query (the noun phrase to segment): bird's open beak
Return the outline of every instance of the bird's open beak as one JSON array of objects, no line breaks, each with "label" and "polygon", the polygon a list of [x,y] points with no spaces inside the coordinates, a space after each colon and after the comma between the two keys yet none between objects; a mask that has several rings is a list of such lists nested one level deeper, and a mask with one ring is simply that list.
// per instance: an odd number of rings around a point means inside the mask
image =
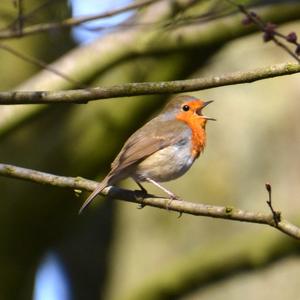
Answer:
[{"label": "bird's open beak", "polygon": [[205,107],[211,103],[215,102],[212,100],[208,101],[204,102],[203,108],[204,107]]},{"label": "bird's open beak", "polygon": [[[217,119],[209,117],[204,115],[202,115],[202,119],[203,118],[207,120],[217,121],[215,120]],[[210,101],[208,101],[204,102],[204,104],[201,110],[208,105],[213,102],[215,101],[212,100]]]}]

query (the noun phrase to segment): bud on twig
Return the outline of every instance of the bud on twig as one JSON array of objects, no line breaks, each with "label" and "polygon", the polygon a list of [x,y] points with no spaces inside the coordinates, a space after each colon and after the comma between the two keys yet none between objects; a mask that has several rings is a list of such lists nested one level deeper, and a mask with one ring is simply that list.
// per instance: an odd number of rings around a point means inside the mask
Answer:
[{"label": "bud on twig", "polygon": [[[240,4],[238,4],[232,0],[226,0],[237,7],[246,17],[242,20],[242,24],[245,25],[253,24],[259,27],[263,34],[263,41],[266,42],[273,41],[275,44],[283,49],[296,60],[300,64],[300,58],[297,56],[300,56],[300,43],[297,42],[297,36],[295,32],[291,32],[287,35],[282,34],[276,30],[277,25],[270,22],[266,23],[254,12],[248,11],[246,7]],[[284,41],[294,44],[297,48],[293,51],[286,45],[279,40],[284,38]]]},{"label": "bud on twig", "polygon": [[242,20],[242,24],[246,26],[252,24],[253,23],[252,19],[248,16],[247,16]]},{"label": "bud on twig", "polygon": [[271,190],[271,184],[270,183],[266,183],[265,186],[266,189],[270,194]]},{"label": "bud on twig", "polygon": [[291,43],[296,43],[297,41],[297,36],[295,32],[293,32],[289,33],[286,37],[286,40]]},{"label": "bud on twig", "polygon": [[267,42],[273,39],[275,32],[275,30],[277,26],[274,24],[269,22],[265,25],[263,38],[264,42]]}]

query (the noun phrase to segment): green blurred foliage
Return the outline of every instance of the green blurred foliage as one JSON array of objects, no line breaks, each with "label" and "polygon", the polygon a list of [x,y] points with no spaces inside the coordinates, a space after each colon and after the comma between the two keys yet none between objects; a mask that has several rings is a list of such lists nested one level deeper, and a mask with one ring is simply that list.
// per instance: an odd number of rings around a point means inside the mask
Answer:
[{"label": "green blurred foliage", "polygon": [[[266,227],[186,216],[178,220],[176,214],[147,207],[138,211],[134,205],[100,198],[80,217],[76,214],[86,195],[78,197],[74,192],[1,177],[0,245],[0,299],[30,299],[34,282],[34,275],[41,259],[50,249],[58,252],[62,257],[71,280],[74,299],[196,299],[201,296],[211,299],[224,292],[224,286],[232,291],[221,299],[240,299],[248,285],[237,278],[241,274],[255,278],[267,273],[270,282],[256,291],[256,300],[265,297],[264,289],[273,290],[272,299],[277,299],[274,275],[291,265],[290,254],[294,255],[295,264],[299,264],[297,243]],[[264,183],[269,180],[273,185],[275,205],[290,219],[299,220],[299,155],[300,135],[298,129],[298,75],[243,85],[233,86],[193,93],[199,97],[216,102],[206,110],[209,115],[217,118],[219,122],[208,124],[208,144],[204,153],[185,177],[165,185],[184,199],[199,202],[240,207],[244,209],[266,211]],[[128,136],[159,110],[168,99],[165,95],[98,101],[84,105],[56,105],[41,109],[38,113],[24,120],[1,136],[1,161],[61,175],[102,178],[108,170],[111,162]],[[143,55],[142,50],[134,56],[117,59],[101,69],[90,71],[93,53],[85,56],[87,79],[82,82],[91,86],[109,85],[127,82],[168,80],[203,76],[253,68],[286,61],[292,59],[274,45],[262,43],[260,33],[229,42],[216,35],[210,45],[187,50],[179,47],[177,51]],[[6,42],[11,46],[48,63],[59,58],[74,46],[67,29]],[[29,79],[39,68],[0,50],[1,75],[0,88],[7,91]],[[38,22],[67,17],[70,12],[65,1],[56,1],[37,18]],[[15,17],[16,12],[10,0],[0,4],[4,25]],[[191,7],[186,13],[202,12],[210,5],[210,1],[200,1],[199,7]],[[300,31],[299,21],[282,28],[283,32]],[[3,119],[16,111],[1,106],[0,114]],[[40,1],[25,1],[27,10],[38,5]],[[286,288],[297,293],[297,284],[292,281]],[[135,184],[128,180],[121,184],[136,190]],[[254,279],[248,286],[258,287]],[[71,84],[59,79],[62,86]],[[150,186],[149,191],[161,193]],[[145,35],[145,45],[151,39]],[[114,46],[122,52],[122,45]],[[235,292],[241,283],[240,293]]]}]

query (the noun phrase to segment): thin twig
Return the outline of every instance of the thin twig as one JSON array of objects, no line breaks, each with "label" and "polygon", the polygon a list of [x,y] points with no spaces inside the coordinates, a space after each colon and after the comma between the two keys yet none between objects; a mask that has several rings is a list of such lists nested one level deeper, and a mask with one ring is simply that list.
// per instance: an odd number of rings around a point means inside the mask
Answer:
[{"label": "thin twig", "polygon": [[0,48],[25,61],[32,64],[44,69],[45,69],[50,72],[55,74],[60,77],[80,88],[85,88],[80,82],[59,71],[48,65],[44,62],[38,59],[28,55],[20,52],[9,46],[3,43],[0,43]]},{"label": "thin twig", "polygon": [[[23,22],[30,19],[32,17],[41,10],[45,8],[47,6],[54,3],[56,1],[61,1],[59,0],[46,0],[46,1],[34,8],[25,14],[24,12],[22,18]],[[0,29],[0,32],[4,31],[8,31],[9,28],[12,31],[14,31],[18,22],[18,17],[11,22],[11,23]]]},{"label": "thin twig", "polygon": [[[267,34],[267,39],[264,40],[267,41],[271,40],[277,45],[280,47],[290,55],[299,63],[300,63],[300,58],[283,43],[279,41],[277,37],[283,38],[285,41],[287,37],[273,29],[270,33],[268,30],[268,24],[267,24],[259,17],[254,13],[250,12],[246,9],[246,7],[231,0],[225,0],[228,2],[238,8],[253,24],[257,25],[260,30],[266,34]],[[299,46],[298,43],[295,43],[296,46]],[[275,24],[270,24],[273,25]]]},{"label": "thin twig", "polygon": [[290,55],[297,61],[300,63],[300,58],[292,51],[284,44],[281,42],[274,36],[272,39],[274,43],[280,47]]},{"label": "thin twig", "polygon": [[96,100],[120,97],[125,97],[141,95],[162,94],[168,94],[195,91],[230,85],[253,82],[259,80],[297,73],[300,72],[300,64],[285,63],[287,64],[279,64],[244,72],[237,72],[216,76],[193,79],[172,81],[160,82],[128,83],[107,87],[100,87],[84,89],[60,91],[22,91],[0,92],[0,104],[39,104],[62,103],[76,103],[81,104]]},{"label": "thin twig", "polygon": [[23,25],[24,20],[23,19],[23,0],[18,0],[17,5],[18,10],[17,23],[17,31],[20,36],[22,35]]},{"label": "thin twig", "polygon": [[[59,28],[65,28],[77,26],[86,22],[100,19],[109,17],[123,13],[129,11],[145,7],[153,3],[159,1],[163,0],[141,0],[143,1],[134,2],[122,7],[118,8],[102,13],[96,14],[89,16],[85,16],[74,18],[70,18],[60,21],[48,23],[44,23],[28,26],[23,28],[21,37],[29,35],[43,32]],[[9,38],[20,37],[17,31],[11,30],[4,30],[0,32],[0,39],[7,39]]]},{"label": "thin twig", "polygon": [[[134,191],[127,190],[116,187],[108,187],[103,190],[103,194],[115,199],[122,200],[130,202],[169,210],[181,213],[191,214],[197,216],[202,216],[245,222],[269,225],[294,238],[300,240],[300,228],[285,220],[281,219],[277,226],[274,225],[273,214],[267,214],[259,212],[250,212],[231,207],[227,207],[210,205],[185,201],[173,200],[170,203],[170,199],[155,197],[142,193],[138,193]],[[78,190],[93,191],[99,183],[79,177],[68,177],[60,176],[6,164],[0,164],[0,175],[6,177],[18,178],[24,180],[42,184]]]}]

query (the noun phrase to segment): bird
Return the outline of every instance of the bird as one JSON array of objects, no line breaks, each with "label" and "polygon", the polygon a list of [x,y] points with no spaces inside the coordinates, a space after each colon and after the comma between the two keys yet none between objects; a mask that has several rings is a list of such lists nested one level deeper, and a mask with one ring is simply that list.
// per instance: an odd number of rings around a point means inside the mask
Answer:
[{"label": "bird", "polygon": [[170,199],[179,199],[176,195],[161,185],[160,183],[176,179],[186,173],[204,149],[206,142],[206,124],[208,120],[217,120],[202,114],[202,109],[214,101],[204,101],[195,97],[187,95],[177,95],[172,98],[158,115],[149,121],[130,136],[111,165],[111,170],[99,184],[86,200],[78,212],[81,213],[93,200],[98,195],[108,186],[110,186],[126,178],[131,177],[137,184],[143,192],[147,192],[140,182],[149,182],[165,192]]}]

